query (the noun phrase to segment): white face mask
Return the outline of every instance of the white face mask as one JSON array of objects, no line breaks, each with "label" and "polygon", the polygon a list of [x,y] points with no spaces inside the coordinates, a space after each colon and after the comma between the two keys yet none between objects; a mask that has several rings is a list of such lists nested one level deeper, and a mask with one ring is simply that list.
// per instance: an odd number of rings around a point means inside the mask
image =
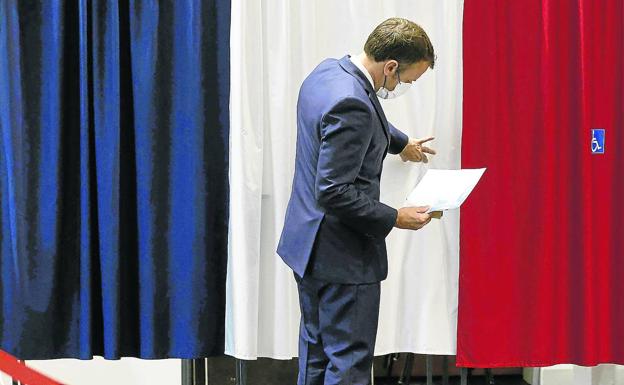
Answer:
[{"label": "white face mask", "polygon": [[412,83],[405,83],[400,81],[400,75],[397,69],[397,77],[399,81],[395,88],[391,91],[385,88],[386,80],[386,76],[384,76],[384,83],[380,89],[376,92],[377,96],[383,99],[392,99],[397,97],[405,93],[410,87]]}]

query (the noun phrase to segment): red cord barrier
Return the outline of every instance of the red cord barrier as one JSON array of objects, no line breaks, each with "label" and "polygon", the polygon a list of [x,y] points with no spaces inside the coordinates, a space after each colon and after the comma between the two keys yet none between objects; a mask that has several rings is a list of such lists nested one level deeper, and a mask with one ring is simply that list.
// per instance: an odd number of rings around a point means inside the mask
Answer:
[{"label": "red cord barrier", "polygon": [[63,385],[63,384],[48,377],[28,367],[16,358],[1,350],[0,351],[0,372],[3,372],[25,385]]}]

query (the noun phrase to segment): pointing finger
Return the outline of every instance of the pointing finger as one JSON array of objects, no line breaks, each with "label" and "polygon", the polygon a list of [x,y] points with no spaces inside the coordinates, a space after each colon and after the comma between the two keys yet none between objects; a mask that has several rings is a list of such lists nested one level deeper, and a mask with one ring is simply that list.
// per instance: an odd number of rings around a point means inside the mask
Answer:
[{"label": "pointing finger", "polygon": [[426,138],[418,139],[416,140],[418,144],[422,144],[430,141],[436,138],[434,137],[428,137]]}]

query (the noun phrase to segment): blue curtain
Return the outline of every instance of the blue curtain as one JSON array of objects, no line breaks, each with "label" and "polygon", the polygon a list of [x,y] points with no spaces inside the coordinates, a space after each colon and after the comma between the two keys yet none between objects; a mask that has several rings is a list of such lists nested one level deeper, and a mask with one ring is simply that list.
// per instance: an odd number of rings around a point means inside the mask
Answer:
[{"label": "blue curtain", "polygon": [[223,354],[228,205],[229,0],[111,1],[102,0],[56,1],[0,0],[0,348],[23,359],[117,357],[166,358],[195,358]]}]

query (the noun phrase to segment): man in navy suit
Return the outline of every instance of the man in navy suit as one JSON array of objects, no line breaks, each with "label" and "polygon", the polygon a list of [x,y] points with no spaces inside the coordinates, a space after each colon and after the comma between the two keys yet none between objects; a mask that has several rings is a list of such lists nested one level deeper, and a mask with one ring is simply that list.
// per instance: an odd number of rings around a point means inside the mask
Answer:
[{"label": "man in navy suit", "polygon": [[377,329],[381,281],[387,277],[387,260],[385,238],[393,227],[418,230],[431,220],[427,207],[403,207],[398,210],[380,202],[380,183],[383,161],[387,153],[399,154],[404,161],[427,161],[427,155],[436,153],[422,144],[434,138],[411,139],[387,121],[378,98],[392,98],[401,94],[429,68],[433,68],[435,58],[432,44],[423,29],[409,20],[394,18],[382,22],[370,35],[360,55],[325,60],[314,69],[301,85],[297,107],[297,141],[295,173],[284,225],[277,252],[293,270],[298,287],[302,315],[299,348],[299,385],[369,384]]}]

